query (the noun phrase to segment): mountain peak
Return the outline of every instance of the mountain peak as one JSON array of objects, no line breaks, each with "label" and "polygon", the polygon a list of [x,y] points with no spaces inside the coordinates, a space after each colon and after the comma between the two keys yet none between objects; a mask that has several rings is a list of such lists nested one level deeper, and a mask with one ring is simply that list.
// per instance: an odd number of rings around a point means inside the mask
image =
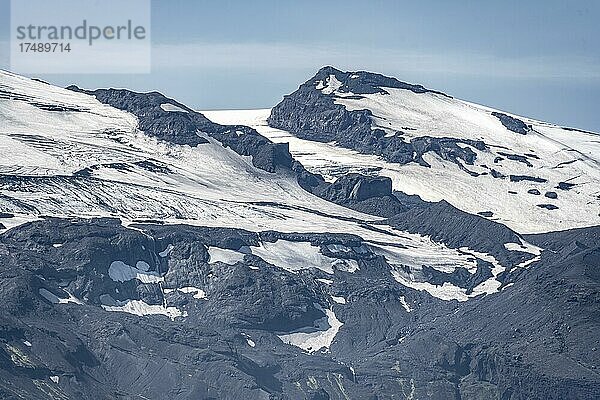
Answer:
[{"label": "mountain peak", "polygon": [[[422,86],[401,81],[393,77],[389,77],[379,73],[364,71],[343,71],[331,66],[325,66],[318,71],[315,76],[307,82],[317,82],[318,87],[322,86],[324,88],[329,86],[329,80],[336,80],[332,84],[336,86],[336,90],[357,95],[379,93],[384,94],[388,92],[383,88],[394,88],[410,90],[416,93],[434,92],[441,94],[443,93],[429,90]],[[319,86],[318,82],[323,82]]]}]

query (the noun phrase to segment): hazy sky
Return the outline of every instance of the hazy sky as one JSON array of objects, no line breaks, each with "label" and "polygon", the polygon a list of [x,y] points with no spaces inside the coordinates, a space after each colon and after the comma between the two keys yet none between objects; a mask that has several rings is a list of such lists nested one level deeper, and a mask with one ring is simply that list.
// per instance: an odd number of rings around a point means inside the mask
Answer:
[{"label": "hazy sky", "polygon": [[[370,70],[446,92],[457,97],[531,117],[600,132],[600,1],[591,0],[565,1],[541,0],[457,1],[323,1],[214,1],[154,0],[152,4],[152,74],[141,75],[41,75],[42,79],[64,86],[74,83],[87,88],[106,87],[126,87],[143,91],[158,90],[197,109],[242,108],[263,108],[272,106],[315,73],[322,65],[332,65],[345,70]],[[8,70],[9,1],[0,1],[0,67]]]}]

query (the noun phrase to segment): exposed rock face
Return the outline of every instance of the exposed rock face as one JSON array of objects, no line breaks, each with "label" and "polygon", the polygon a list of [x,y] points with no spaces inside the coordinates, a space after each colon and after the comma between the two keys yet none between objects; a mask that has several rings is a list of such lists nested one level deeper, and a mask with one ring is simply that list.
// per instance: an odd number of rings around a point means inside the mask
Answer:
[{"label": "exposed rock face", "polygon": [[510,229],[503,225],[479,216],[469,214],[454,207],[445,201],[432,203],[426,202],[408,207],[406,211],[392,216],[387,222],[391,225],[401,230],[417,233],[428,236],[433,240],[442,242],[454,248],[466,247],[492,255],[502,263],[513,264],[522,261],[523,255],[507,250],[503,243],[519,243],[519,235]]},{"label": "exposed rock face", "polygon": [[529,181],[537,183],[543,183],[547,182],[547,180],[543,178],[524,175],[510,175],[510,181],[513,182]]},{"label": "exposed rock face", "polygon": [[392,216],[402,211],[406,210],[406,206],[401,203],[396,197],[392,195],[392,180],[386,177],[372,176],[366,176],[358,174],[349,174],[339,178],[331,184],[325,184],[313,193],[325,199],[336,203],[368,214],[387,217]]},{"label": "exposed rock face", "polygon": [[[333,234],[288,234],[270,231],[257,234],[236,229],[181,226],[140,225],[128,230],[115,219],[75,220],[47,219],[0,233],[0,273],[3,277],[0,319],[0,394],[34,399],[75,398],[117,399],[141,395],[153,399],[226,398],[320,399],[344,397],[344,393],[363,398],[522,399],[597,399],[600,387],[593,368],[598,364],[595,333],[600,326],[597,314],[600,242],[599,227],[525,237],[527,241],[548,249],[533,270],[516,269],[510,275],[512,285],[499,293],[460,303],[442,301],[393,281],[386,260],[373,254],[358,236]],[[211,247],[240,252],[263,241],[274,243],[279,240],[309,242],[332,255],[353,248],[344,256],[356,261],[361,269],[352,273],[336,269],[330,285],[317,280],[325,277],[319,269],[307,269],[293,274],[250,253],[234,262],[211,261]],[[328,353],[308,353],[282,342],[277,336],[323,318],[323,309],[332,309],[343,323]],[[110,275],[110,265],[117,259],[130,265],[143,260],[161,282],[145,284],[140,276],[121,282]],[[448,275],[426,266],[423,273],[441,284],[450,281],[473,288],[474,282],[490,274],[484,263],[475,275],[460,269]],[[160,309],[180,310],[171,320],[167,315],[134,315],[110,310],[109,297],[118,305],[132,299]],[[343,304],[331,300],[333,295],[345,299]],[[205,296],[195,297],[195,289],[201,289]],[[455,241],[447,232],[440,235]]]},{"label": "exposed rock face", "polygon": [[551,204],[538,204],[537,206],[541,208],[543,208],[549,210],[555,210],[559,208],[558,206]]},{"label": "exposed rock face", "polygon": [[[117,218],[45,217],[25,201],[15,214],[0,212],[12,229],[0,231],[0,398],[43,399],[362,399],[448,399],[455,400],[596,399],[600,397],[598,338],[599,329],[600,226],[523,236],[495,220],[491,210],[473,216],[444,201],[427,202],[416,196],[393,191],[390,178],[349,174],[329,183],[292,158],[285,144],[274,144],[246,126],[213,124],[201,115],[157,93],[142,94],[112,89],[92,92],[103,101],[135,114],[148,134],[171,144],[165,147],[221,145],[234,150],[218,160],[221,166],[239,155],[251,156],[253,165],[276,175],[254,170],[244,159],[240,162],[262,180],[295,177],[302,188],[322,198],[370,215],[355,213],[314,198],[293,185],[295,200],[307,196],[316,207],[295,218],[301,207],[295,203],[247,202],[252,213],[239,212],[221,227],[211,217],[226,210],[229,200],[210,204],[220,206],[192,221],[198,226],[172,224],[175,218],[161,218],[164,206],[151,196],[133,204],[142,208],[147,200],[160,205],[155,217],[126,224]],[[95,163],[70,175],[34,176],[2,175],[3,188],[21,188],[24,193],[38,192],[42,182],[65,191],[90,185],[97,171],[108,171],[108,175],[153,171],[153,182],[171,182],[176,167],[147,157],[143,161]],[[385,138],[395,157],[427,166],[423,155],[431,151],[463,168],[474,161],[474,149],[486,149],[479,141],[463,142],[425,136],[406,142]],[[336,89],[362,93],[385,93],[381,86],[426,93],[427,89],[370,73],[345,74],[327,67],[319,74],[337,76]],[[316,134],[338,138],[336,129],[365,138],[360,113],[349,114],[350,131],[336,124]],[[124,209],[108,207],[103,185],[88,191],[72,190],[82,198],[106,205],[102,212],[117,216]],[[34,102],[33,106],[54,113],[83,111],[77,107]],[[527,165],[537,156],[504,152],[499,159]],[[234,226],[257,213],[273,216],[244,230]],[[538,177],[511,174],[510,180],[541,182]],[[305,123],[330,126],[316,117]],[[36,221],[22,224],[23,214]],[[313,220],[320,230],[312,233]]]},{"label": "exposed rock face", "polygon": [[571,189],[577,185],[571,183],[565,182],[559,182],[558,186],[556,187],[559,189],[567,191]]},{"label": "exposed rock face", "polygon": [[492,115],[499,119],[502,124],[510,131],[524,135],[530,130],[530,127],[521,120],[500,112],[492,112]]},{"label": "exposed rock face", "polygon": [[486,147],[482,141],[465,139],[430,137],[419,137],[408,142],[398,136],[386,136],[384,131],[373,126],[371,118],[373,114],[368,110],[359,110],[349,111],[342,105],[336,104],[331,94],[327,95],[315,87],[314,81],[327,79],[331,74],[341,83],[337,90],[356,94],[387,93],[382,87],[405,89],[419,94],[431,91],[419,85],[412,85],[382,75],[365,72],[343,72],[331,67],[323,67],[313,78],[301,85],[297,91],[284,97],[283,101],[273,108],[268,121],[270,126],[289,131],[301,138],[324,142],[335,141],[338,145],[364,153],[379,155],[391,162],[403,164],[415,162],[425,166],[429,166],[422,158],[425,153],[434,152],[443,159],[458,163],[472,164],[476,156],[472,150],[459,144],[468,145],[483,151]]},{"label": "exposed rock face", "polygon": [[[83,90],[75,86],[70,86],[66,89],[93,95],[101,102],[119,109],[127,111],[137,116],[139,121],[139,129],[152,136],[177,144],[186,144],[192,146],[208,142],[198,134],[202,129],[213,128],[213,123],[200,114],[173,100],[168,98],[157,92],[139,93],[123,89],[100,89],[92,91]],[[160,106],[164,104],[168,104],[180,108],[182,112],[175,112],[167,111]]]},{"label": "exposed rock face", "polygon": [[[139,129],[149,135],[175,144],[195,146],[208,142],[206,136],[212,137],[241,155],[252,156],[253,163],[256,167],[273,173],[278,166],[290,169],[292,158],[286,145],[273,143],[259,134],[253,129],[246,126],[225,126],[214,123],[201,114],[157,92],[139,93],[123,89],[113,89],[83,90],[75,86],[69,86],[69,90],[86,93],[94,96],[101,102],[131,113],[138,117]],[[169,106],[174,108],[170,110]]]},{"label": "exposed rock face", "polygon": [[374,177],[364,176],[357,174],[349,174],[339,178],[324,191],[323,197],[335,202],[349,200],[360,201],[375,197],[391,196],[392,192],[392,184],[390,179],[385,177]]}]

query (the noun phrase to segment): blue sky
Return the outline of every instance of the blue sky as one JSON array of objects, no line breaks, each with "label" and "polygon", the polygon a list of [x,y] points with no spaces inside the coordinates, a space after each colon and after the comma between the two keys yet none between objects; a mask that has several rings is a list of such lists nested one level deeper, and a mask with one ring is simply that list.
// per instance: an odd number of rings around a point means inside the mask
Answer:
[{"label": "blue sky", "polygon": [[[446,92],[457,97],[531,117],[600,132],[600,25],[596,22],[600,14],[600,2],[593,0],[565,1],[547,0],[541,1],[374,1],[216,1],[154,0],[152,4],[152,73],[137,75],[40,75],[42,79],[64,86],[73,83],[88,88],[113,86],[145,91],[158,90],[198,109],[271,107],[324,65],[332,65],[345,70],[371,70]],[[7,52],[9,1],[0,1],[0,68],[9,69]]]}]

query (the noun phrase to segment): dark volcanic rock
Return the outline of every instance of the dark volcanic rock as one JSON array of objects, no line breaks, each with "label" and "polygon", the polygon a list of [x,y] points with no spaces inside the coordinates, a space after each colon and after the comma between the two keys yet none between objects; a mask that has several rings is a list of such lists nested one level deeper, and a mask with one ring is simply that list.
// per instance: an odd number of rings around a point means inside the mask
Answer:
[{"label": "dark volcanic rock", "polygon": [[372,115],[369,110],[348,111],[343,105],[335,104],[334,94],[325,94],[316,88],[318,82],[328,80],[332,74],[341,84],[339,91],[350,91],[357,94],[378,93],[386,94],[385,87],[409,90],[419,94],[431,91],[419,85],[413,85],[380,75],[366,72],[343,72],[331,67],[324,67],[312,78],[300,86],[297,91],[284,97],[283,101],[273,108],[268,121],[270,126],[289,131],[304,139],[325,142],[335,141],[340,146],[356,150],[362,153],[379,155],[391,162],[403,164],[415,162],[425,166],[429,166],[421,157],[428,152],[434,152],[442,158],[462,165],[459,160],[467,164],[473,164],[476,157],[475,152],[468,147],[459,144],[467,145],[483,151],[486,147],[482,141],[474,140],[423,136],[407,142],[399,136],[386,137],[384,131],[373,126],[371,119]]},{"label": "dark volcanic rock", "polygon": [[574,184],[566,182],[560,182],[557,187],[559,189],[567,191],[577,185],[575,184]]},{"label": "dark volcanic rock", "polygon": [[[252,156],[253,165],[269,172],[274,172],[278,166],[291,169],[292,157],[286,144],[276,144],[259,134],[253,129],[246,126],[227,126],[214,123],[201,114],[157,92],[139,93],[123,89],[113,89],[83,90],[75,86],[71,86],[66,89],[88,94],[94,96],[101,102],[131,113],[137,116],[139,121],[139,129],[149,135],[174,144],[196,146],[209,142],[203,135],[209,135],[242,156]],[[162,106],[166,104],[178,108],[185,112],[166,111]]]},{"label": "dark volcanic rock", "polygon": [[[116,108],[127,111],[137,116],[139,120],[139,128],[147,134],[175,144],[186,144],[193,146],[209,142],[197,134],[205,128],[211,128],[214,124],[202,115],[173,100],[168,98],[157,92],[139,93],[123,89],[98,89],[94,91],[83,90],[75,86],[69,86],[67,89],[88,94],[94,96],[101,102]],[[175,112],[165,111],[160,105],[167,104],[177,107],[188,112]]]},{"label": "dark volcanic rock", "polygon": [[374,197],[391,196],[392,192],[392,184],[391,179],[387,177],[371,176],[364,176],[356,174],[348,174],[339,178],[331,185],[327,189],[323,194],[323,197],[333,201],[353,200],[360,201]]},{"label": "dark volcanic rock", "polygon": [[510,175],[510,181],[512,182],[529,181],[539,183],[543,183],[547,182],[547,180],[543,178],[535,177],[524,175]]},{"label": "dark volcanic rock", "polygon": [[505,175],[494,169],[491,169],[490,172],[491,176],[495,178],[505,178]]},{"label": "dark volcanic rock", "polygon": [[538,204],[537,206],[541,208],[544,208],[550,210],[554,210],[559,208],[558,206],[551,204]]},{"label": "dark volcanic rock", "polygon": [[325,199],[336,203],[368,214],[389,217],[407,209],[396,197],[392,195],[392,183],[390,178],[377,176],[365,176],[357,174],[348,174],[339,178],[333,183],[327,186],[322,186],[323,189],[314,193]]},{"label": "dark volcanic rock", "polygon": [[524,135],[528,133],[530,129],[530,127],[522,121],[518,119],[500,112],[492,112],[492,115],[499,119],[502,124],[510,131]]},{"label": "dark volcanic rock", "polygon": [[492,255],[498,260],[506,265],[511,265],[518,260],[522,260],[523,254],[509,251],[504,247],[504,243],[519,243],[519,235],[505,226],[481,216],[470,214],[460,210],[445,201],[433,203],[423,202],[421,206],[411,207],[405,212],[396,215],[388,219],[389,224],[399,229],[428,236],[435,241],[444,243],[448,246],[454,248],[467,247],[474,250]]},{"label": "dark volcanic rock", "polygon": [[499,154],[507,158],[507,159],[523,163],[529,167],[533,167],[533,164],[528,160],[527,156],[514,154],[513,154],[500,151],[497,153]]},{"label": "dark volcanic rock", "polygon": [[549,191],[545,193],[544,196],[551,199],[557,199],[558,196],[556,192]]},{"label": "dark volcanic rock", "polygon": [[541,194],[539,190],[537,189],[529,189],[527,193],[534,195],[539,195]]},{"label": "dark volcanic rock", "polygon": [[[128,230],[115,219],[65,220],[51,218],[21,226],[0,235],[0,302],[0,392],[5,398],[66,399],[168,398],[178,400],[194,398],[253,399],[401,398],[476,399],[597,399],[600,392],[595,366],[600,362],[595,349],[600,320],[597,314],[599,273],[600,235],[598,227],[524,237],[529,242],[548,250],[543,252],[539,262],[509,275],[511,285],[498,293],[461,302],[440,300],[395,282],[383,257],[373,255],[359,237],[347,234],[262,232],[258,234],[237,229],[155,225],[140,225]],[[358,261],[361,269],[353,273],[335,270],[331,284],[319,283],[323,271],[306,269],[294,274],[250,255],[234,265],[210,262],[208,251],[214,246],[241,251],[262,241],[282,240],[308,242]],[[475,236],[500,244],[519,240],[509,231],[503,231],[500,225],[475,216],[463,227],[474,235],[457,238],[454,224],[465,223],[465,214],[443,220],[436,213],[422,225],[435,235],[472,248],[482,248]],[[342,324],[328,353],[308,353],[282,342],[277,335],[311,327],[324,315],[320,308],[333,310]],[[116,299],[141,298],[187,312],[172,320],[163,315],[140,316],[103,310],[101,301],[108,293]],[[161,286],[132,280],[118,283],[108,276],[109,264],[117,258],[132,263],[142,259],[165,279]],[[452,282],[468,289],[490,276],[491,265],[479,261],[475,275],[459,267],[449,274],[424,265],[423,273],[436,283]],[[41,287],[66,299],[69,293],[82,303],[53,304],[40,295]],[[414,210],[440,207],[444,204],[420,202],[409,196],[398,196]],[[203,289],[207,297],[200,299],[174,289],[191,286]],[[344,296],[344,305],[331,301],[331,296]]]}]

